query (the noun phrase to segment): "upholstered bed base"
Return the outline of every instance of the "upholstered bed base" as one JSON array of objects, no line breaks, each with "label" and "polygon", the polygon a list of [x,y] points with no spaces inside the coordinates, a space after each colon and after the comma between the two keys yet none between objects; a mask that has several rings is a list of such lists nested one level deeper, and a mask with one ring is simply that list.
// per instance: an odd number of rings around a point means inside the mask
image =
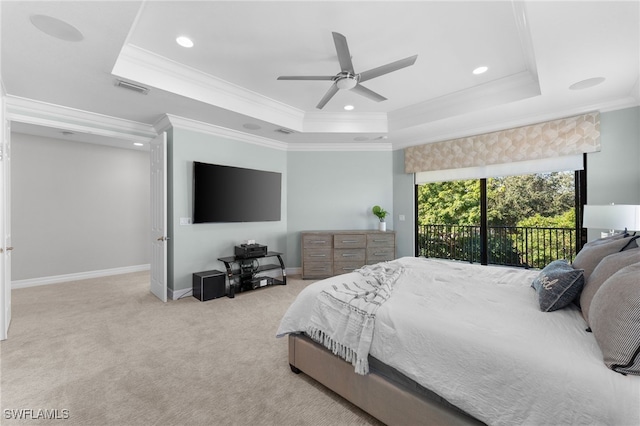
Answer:
[{"label": "upholstered bed base", "polygon": [[388,379],[374,371],[365,376],[356,374],[352,365],[339,358],[304,335],[289,334],[289,362],[292,370],[296,373],[302,372],[309,376],[381,421],[388,425],[481,425],[479,421],[461,412],[420,395],[397,383]]}]

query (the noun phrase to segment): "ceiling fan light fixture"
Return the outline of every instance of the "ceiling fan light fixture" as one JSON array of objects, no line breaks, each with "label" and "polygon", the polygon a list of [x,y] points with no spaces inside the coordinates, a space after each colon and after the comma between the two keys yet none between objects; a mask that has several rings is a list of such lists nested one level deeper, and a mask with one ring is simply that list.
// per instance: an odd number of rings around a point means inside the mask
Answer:
[{"label": "ceiling fan light fixture", "polygon": [[357,85],[357,79],[353,77],[349,76],[347,77],[341,78],[337,80],[336,84],[338,88],[338,89],[345,90],[349,90],[353,88]]},{"label": "ceiling fan light fixture", "polygon": [[348,111],[352,111],[355,107],[352,105],[346,105],[342,108],[344,108],[344,110]]}]

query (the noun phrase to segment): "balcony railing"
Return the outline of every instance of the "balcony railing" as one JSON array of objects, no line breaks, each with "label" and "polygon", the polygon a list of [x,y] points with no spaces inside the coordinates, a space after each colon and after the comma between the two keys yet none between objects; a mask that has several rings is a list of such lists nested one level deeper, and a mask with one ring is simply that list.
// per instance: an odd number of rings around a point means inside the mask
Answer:
[{"label": "balcony railing", "polygon": [[[529,268],[542,268],[552,261],[559,259],[565,259],[572,261],[576,253],[576,230],[571,228],[542,228],[489,226],[488,230],[488,264],[515,266]],[[481,240],[480,226],[452,225],[424,225],[418,227],[418,256],[480,262]]]}]

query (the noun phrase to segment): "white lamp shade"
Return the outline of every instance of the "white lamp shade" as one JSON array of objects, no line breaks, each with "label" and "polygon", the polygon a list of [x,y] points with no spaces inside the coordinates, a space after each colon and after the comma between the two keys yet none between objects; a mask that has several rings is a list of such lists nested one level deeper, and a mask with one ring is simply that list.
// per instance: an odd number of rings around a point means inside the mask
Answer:
[{"label": "white lamp shade", "polygon": [[640,229],[640,205],[584,205],[583,226],[585,228],[616,230],[621,230],[625,229],[635,231]]}]

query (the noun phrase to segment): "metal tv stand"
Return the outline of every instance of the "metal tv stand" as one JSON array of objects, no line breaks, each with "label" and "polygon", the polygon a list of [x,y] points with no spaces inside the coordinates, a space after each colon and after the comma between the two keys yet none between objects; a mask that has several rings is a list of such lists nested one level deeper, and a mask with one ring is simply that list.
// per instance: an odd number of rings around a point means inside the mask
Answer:
[{"label": "metal tv stand", "polygon": [[[266,255],[248,258],[244,257],[233,256],[218,258],[218,260],[224,263],[229,281],[229,290],[227,294],[229,298],[235,297],[235,293],[252,290],[271,285],[286,285],[286,271],[284,263],[282,259],[282,253],[269,251]],[[281,277],[277,278],[263,274],[264,272],[278,269],[281,271]],[[274,258],[278,260],[279,264],[273,262]]]}]

